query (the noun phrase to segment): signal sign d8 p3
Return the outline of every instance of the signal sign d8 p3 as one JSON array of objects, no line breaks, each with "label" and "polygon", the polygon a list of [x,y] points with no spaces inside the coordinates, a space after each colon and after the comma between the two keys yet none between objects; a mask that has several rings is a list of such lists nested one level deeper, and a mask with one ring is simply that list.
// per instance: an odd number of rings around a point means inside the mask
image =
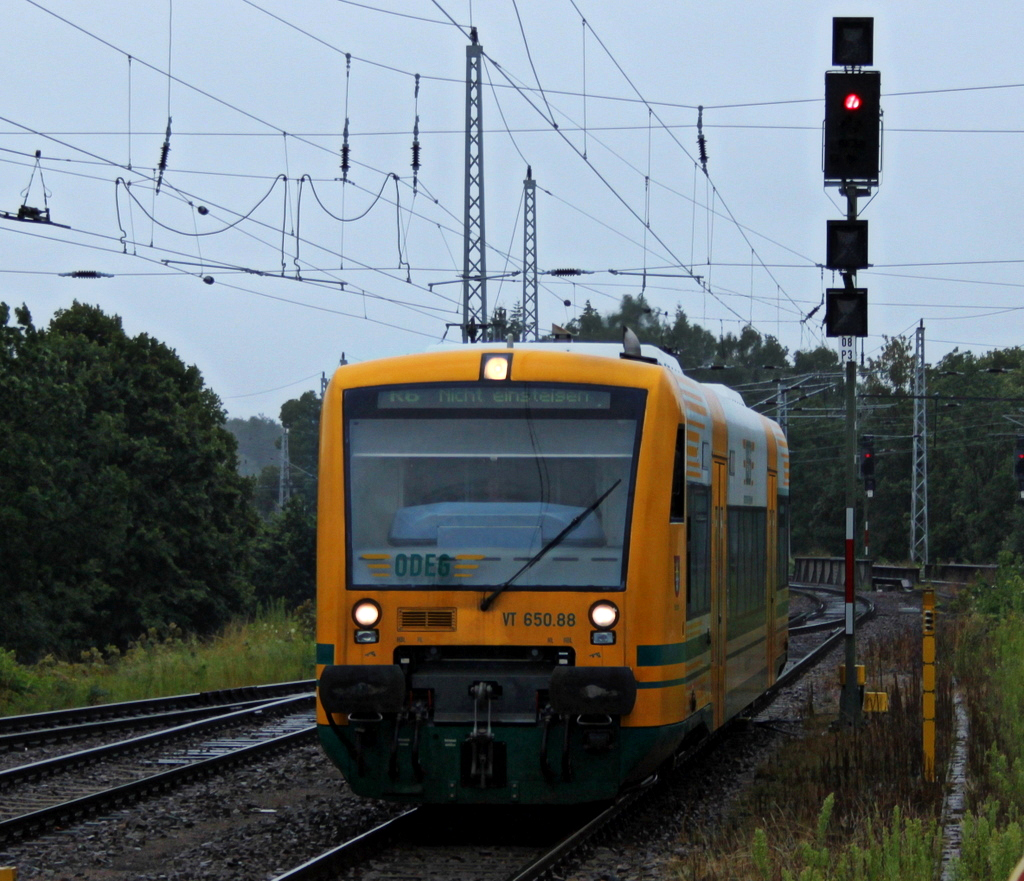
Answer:
[{"label": "signal sign d8 p3", "polygon": [[825,74],[824,175],[826,181],[854,181],[870,183],[877,183],[880,167],[881,124],[880,105],[880,75],[879,71],[845,72],[830,71]]}]

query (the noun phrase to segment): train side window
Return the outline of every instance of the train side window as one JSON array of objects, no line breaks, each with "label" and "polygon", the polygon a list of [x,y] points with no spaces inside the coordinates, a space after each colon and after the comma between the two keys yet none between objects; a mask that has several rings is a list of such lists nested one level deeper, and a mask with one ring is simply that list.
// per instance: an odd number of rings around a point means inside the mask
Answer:
[{"label": "train side window", "polygon": [[710,514],[710,487],[691,483],[688,488],[689,498],[689,516],[687,520],[687,538],[688,542],[687,555],[688,566],[687,589],[687,616],[691,617],[705,613],[710,610],[711,593],[710,588],[711,531]]},{"label": "train side window", "polygon": [[764,608],[766,601],[767,552],[766,543],[767,517],[766,509],[730,507],[728,511],[728,608],[731,614],[743,614]]},{"label": "train side window", "polygon": [[685,515],[686,464],[685,433],[685,425],[680,425],[677,430],[671,495],[670,520],[679,522],[683,520]]}]

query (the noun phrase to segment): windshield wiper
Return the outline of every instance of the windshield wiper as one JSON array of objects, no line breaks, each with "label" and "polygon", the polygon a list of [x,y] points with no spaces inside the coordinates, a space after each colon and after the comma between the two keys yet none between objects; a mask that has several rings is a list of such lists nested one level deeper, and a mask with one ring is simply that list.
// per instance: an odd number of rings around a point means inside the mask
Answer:
[{"label": "windshield wiper", "polygon": [[487,611],[497,597],[509,587],[516,579],[540,560],[550,551],[562,542],[567,535],[573,530],[588,516],[593,513],[622,481],[620,477],[612,485],[584,510],[580,513],[564,528],[532,557],[514,574],[506,581],[481,601],[480,610]]}]

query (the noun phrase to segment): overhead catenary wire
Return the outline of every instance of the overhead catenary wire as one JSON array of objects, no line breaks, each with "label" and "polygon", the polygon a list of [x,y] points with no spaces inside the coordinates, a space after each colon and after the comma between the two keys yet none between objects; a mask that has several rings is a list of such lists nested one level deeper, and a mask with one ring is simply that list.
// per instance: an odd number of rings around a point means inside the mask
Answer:
[{"label": "overhead catenary wire", "polygon": [[[708,265],[718,267],[727,265],[726,261],[719,259],[712,259],[714,258],[708,260]],[[541,88],[532,90],[532,93],[538,95],[543,92],[547,95],[551,95],[558,94],[558,90],[544,90]],[[412,214],[409,212],[403,210],[402,216],[409,221],[413,220],[412,219]],[[755,293],[752,287],[747,296],[752,298]],[[559,123],[563,128],[567,128],[564,123],[560,119]],[[175,175],[177,175],[181,172],[176,168],[175,171]],[[161,210],[161,215],[162,219],[166,220],[167,218],[163,216],[163,212]],[[657,105],[655,106],[660,106],[659,102],[649,102]],[[741,307],[740,310],[742,312],[746,312],[747,310]],[[177,143],[178,133],[175,134],[176,143]],[[648,212],[645,210],[644,214],[646,219]],[[344,246],[339,250],[344,253]],[[540,86],[540,82],[538,77],[538,86]],[[645,255],[645,263],[648,262]],[[548,104],[545,106],[549,107],[552,105]],[[291,136],[286,134],[286,138]],[[325,187],[325,192],[329,192]],[[396,211],[401,210],[396,207]],[[716,257],[720,256],[717,253],[715,256]],[[342,215],[346,214],[343,210]],[[326,195],[324,201],[327,201]],[[689,264],[692,265],[692,259]],[[776,294],[779,288],[777,286]],[[770,266],[773,264],[765,264]],[[654,184],[652,180],[652,187]],[[168,80],[168,84],[171,82]],[[403,206],[404,208],[409,206]],[[668,287],[667,290],[671,290]],[[873,302],[878,302],[877,300]],[[295,232],[298,233],[298,230]],[[173,222],[171,225],[173,226]],[[386,185],[386,178],[385,183]],[[583,91],[586,92],[586,90]],[[649,128],[649,122],[648,125]],[[336,150],[336,144],[335,147]]]},{"label": "overhead catenary wire", "polygon": [[[93,37],[97,39],[100,39],[100,38],[97,37],[84,29],[79,28],[79,29]],[[40,6],[40,8],[44,8],[39,5],[41,4],[36,3],[35,0],[29,0],[27,1],[33,3],[33,5]],[[224,102],[222,103],[226,103],[226,105],[231,107],[234,109],[239,109],[233,105],[226,102]],[[104,44],[111,46],[112,48],[116,48],[117,47],[113,47],[111,43],[110,45],[108,42],[101,39],[101,40]],[[168,71],[168,75],[169,81],[170,83],[170,80],[174,79]],[[254,6],[254,8],[258,8],[259,9],[261,7],[256,6],[256,4],[251,3],[248,5]],[[257,119],[259,118],[252,114],[246,114],[253,118]],[[60,16],[55,16],[58,18],[63,21],[68,21]],[[281,133],[286,135],[287,133],[282,129],[280,129]],[[439,4],[435,1],[435,5],[439,7],[437,8],[441,8]],[[73,25],[71,22],[72,26],[78,27],[77,25]],[[739,317],[738,313],[733,313],[736,314],[738,318]],[[195,88],[196,87],[190,86],[188,87],[193,88]],[[451,20],[454,24],[454,19],[452,19]],[[516,88],[520,88],[517,84]],[[202,92],[202,90],[198,90],[201,92]],[[48,10],[43,10],[46,11],[50,11]],[[122,50],[117,50],[120,51],[124,51]],[[266,10],[262,10],[260,11],[264,11]],[[627,80],[628,82],[628,78],[627,76]],[[450,15],[449,18],[451,18]],[[625,201],[624,204],[626,204]],[[53,14],[55,13],[50,13]],[[244,112],[246,111],[241,111]]]},{"label": "overhead catenary wire", "polygon": [[[69,149],[83,153],[103,164],[119,168],[123,168],[120,164],[113,160],[107,159],[94,153],[56,139],[49,138],[61,144]],[[21,124],[0,116],[0,120],[10,124],[25,128]],[[121,229],[121,236],[120,241],[124,242],[126,239],[126,234],[122,224]],[[145,213],[151,220],[156,225],[153,212],[151,210]],[[183,235],[190,235],[187,231],[175,230],[171,230]],[[42,133],[37,133],[44,137],[50,137]],[[150,176],[149,180],[153,181],[156,179]],[[385,180],[391,179],[390,174]],[[184,201],[190,201],[189,199],[185,198]],[[127,188],[129,182],[125,182]],[[138,200],[132,200],[136,202]]]},{"label": "overhead catenary wire", "polygon": [[[177,261],[166,258],[160,259],[139,252],[133,258],[161,265],[177,273],[196,277],[197,273],[183,267],[186,265],[205,266],[216,272],[221,271],[214,261]],[[350,317],[360,317],[353,314],[287,298],[279,297],[248,289],[232,286],[227,282],[220,285],[298,306]],[[352,288],[360,296],[412,307],[421,312],[429,308],[422,304],[402,303],[363,288]],[[253,275],[274,278],[282,278],[276,271],[267,271],[242,267],[225,267],[232,273]],[[119,252],[114,249],[84,242],[65,240],[63,244],[114,254]],[[0,227],[0,233],[4,232],[38,237],[42,237],[35,231]],[[79,230],[75,231],[79,233],[112,242],[120,241],[111,236]],[[312,279],[297,279],[307,285],[316,286],[318,282]],[[392,324],[387,324],[395,329],[411,329]],[[191,256],[186,252],[179,252],[182,257]],[[297,281],[285,275],[284,280]],[[454,302],[450,310],[454,315]],[[165,253],[172,253],[165,249],[160,249]],[[59,275],[60,273],[53,272],[46,274]]]}]

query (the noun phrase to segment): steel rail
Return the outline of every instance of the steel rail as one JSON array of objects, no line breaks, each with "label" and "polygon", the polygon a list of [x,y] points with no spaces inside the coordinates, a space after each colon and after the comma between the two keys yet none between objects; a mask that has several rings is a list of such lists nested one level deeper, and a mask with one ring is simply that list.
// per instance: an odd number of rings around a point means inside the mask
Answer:
[{"label": "steel rail", "polygon": [[814,610],[801,613],[789,616],[789,628],[791,629],[804,626],[808,620],[817,618],[825,612],[826,605],[813,589],[808,589],[801,586],[794,585],[790,585],[788,589],[791,595],[796,594],[800,595],[814,601],[816,605]]},{"label": "steel rail", "polygon": [[16,731],[0,735],[0,752],[18,748],[78,739],[90,736],[133,729],[152,728],[160,725],[176,726],[232,711],[263,707],[267,706],[267,697],[260,699],[233,702],[220,705],[200,706],[188,709],[174,709],[169,711],[114,718],[49,728]]},{"label": "steel rail", "polygon": [[326,878],[333,878],[345,868],[361,857],[366,850],[373,850],[384,846],[392,838],[404,832],[418,821],[419,808],[413,808],[377,826],[310,860],[303,864],[275,877],[272,881],[319,881]]},{"label": "steel rail", "polygon": [[[802,624],[790,624],[790,634],[798,634],[837,627],[845,627],[845,609],[843,614],[836,618],[810,621]],[[790,588],[803,594],[814,593],[832,595],[839,598],[844,596],[844,589],[803,583],[792,584]],[[864,610],[858,615],[857,620],[867,620],[874,616],[874,605],[865,597],[858,594],[855,598],[858,605]]]},{"label": "steel rail", "polygon": [[314,695],[301,695],[263,703],[257,706],[241,710],[236,710],[208,719],[196,721],[85,750],[0,771],[0,788],[23,780],[46,777],[52,774],[92,763],[100,759],[136,752],[143,748],[167,741],[222,728],[255,715],[271,712],[278,715],[289,711],[295,705],[306,703],[313,705]]},{"label": "steel rail", "polygon": [[76,822],[104,810],[130,803],[148,795],[169,790],[201,777],[220,771],[232,765],[288,747],[305,739],[311,739],[317,729],[314,724],[261,742],[233,749],[222,754],[158,773],[144,778],[64,802],[0,822],[0,842],[30,838],[55,826]]},{"label": "steel rail", "polygon": [[[506,881],[534,881],[555,876],[565,863],[589,844],[600,831],[616,820],[626,816],[657,789],[662,777],[653,775],[642,783],[623,793],[610,805],[577,829],[509,875]],[[317,881],[334,877],[370,850],[382,847],[392,838],[401,834],[417,820],[417,809],[412,809],[295,868],[275,877],[272,881]],[[669,771],[705,753],[733,723],[741,722],[760,711],[773,700],[781,689],[798,679],[844,636],[843,629],[837,628],[809,653],[786,668],[771,687],[756,701],[724,728],[669,759],[664,767]],[[864,598],[857,597],[863,608],[857,618],[858,622],[865,621],[875,614],[874,604]]]},{"label": "steel rail", "polygon": [[120,702],[13,716],[0,717],[0,735],[25,730],[39,730],[109,718],[141,716],[151,713],[202,706],[211,707],[235,704],[243,701],[266,700],[302,692],[314,693],[315,679],[279,683],[215,690],[134,701]]}]

